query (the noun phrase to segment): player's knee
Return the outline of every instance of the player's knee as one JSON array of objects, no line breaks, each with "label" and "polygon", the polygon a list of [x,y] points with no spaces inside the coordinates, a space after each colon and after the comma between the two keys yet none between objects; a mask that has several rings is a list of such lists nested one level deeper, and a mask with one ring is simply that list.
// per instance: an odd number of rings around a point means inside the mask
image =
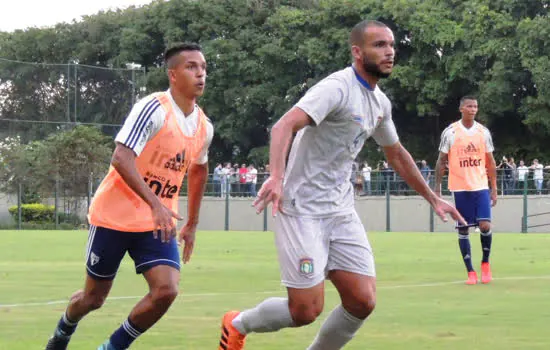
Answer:
[{"label": "player's knee", "polygon": [[159,307],[165,308],[170,306],[177,297],[178,293],[177,285],[171,284],[166,284],[155,288],[151,291],[152,299],[154,304]]},{"label": "player's knee", "polygon": [[314,303],[309,304],[290,305],[290,310],[295,326],[304,326],[313,323],[322,312],[323,308],[323,304]]},{"label": "player's knee", "polygon": [[87,307],[90,311],[96,310],[102,307],[106,300],[107,296],[106,294],[92,293],[90,294],[84,294],[84,300]]},{"label": "player's knee", "polygon": [[481,222],[479,225],[480,232],[483,234],[489,233],[491,230],[491,224],[488,222]]},{"label": "player's knee", "polygon": [[357,318],[361,319],[365,319],[371,314],[372,314],[376,306],[376,301],[374,296],[369,296],[365,295],[365,296],[351,302],[343,303],[344,308],[352,315]]},{"label": "player's knee", "polygon": [[458,231],[458,238],[461,239],[468,239],[469,237],[469,230],[466,228],[460,228]]}]

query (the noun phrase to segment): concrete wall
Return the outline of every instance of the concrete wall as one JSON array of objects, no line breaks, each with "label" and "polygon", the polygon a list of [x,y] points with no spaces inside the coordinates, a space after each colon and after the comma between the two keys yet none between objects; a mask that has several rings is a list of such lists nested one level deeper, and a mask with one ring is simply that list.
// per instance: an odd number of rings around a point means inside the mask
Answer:
[{"label": "concrete wall", "polygon": [[17,197],[14,195],[9,195],[4,193],[0,193],[0,223],[3,222],[7,222],[5,221],[11,220],[11,216],[8,211],[9,207],[14,206],[12,205],[17,205]]},{"label": "concrete wall", "polygon": [[[392,196],[390,200],[390,231],[409,232],[426,232],[430,230],[430,208],[427,202],[420,197],[412,196]],[[499,197],[497,206],[493,208],[493,223],[495,232],[521,232],[521,223],[523,212],[523,196],[507,196]],[[229,203],[229,229],[238,231],[263,230],[264,226],[264,214],[257,215],[252,207],[252,199],[232,198]],[[356,209],[363,223],[368,231],[386,231],[386,197],[361,197],[356,199]],[[223,230],[225,223],[225,199],[205,198],[201,211],[199,228],[203,230]],[[550,212],[550,196],[530,196],[528,200],[528,214]],[[434,215],[434,232],[454,232],[454,223],[451,218],[446,224]],[[550,224],[550,214],[530,218],[528,225]],[[187,200],[183,197],[180,201],[180,214],[185,217],[187,208]],[[550,226],[528,228],[530,232],[550,232]],[[273,230],[273,220],[269,211],[267,218],[267,230]],[[447,200],[451,201],[450,196]]]},{"label": "concrete wall", "polygon": [[[392,196],[390,200],[390,227],[391,231],[408,232],[428,232],[430,228],[430,208],[426,201],[419,197],[413,196]],[[505,196],[498,199],[497,206],[493,208],[494,232],[521,232],[521,220],[523,213],[523,196]],[[229,229],[240,231],[260,231],[264,229],[264,214],[257,215],[252,206],[252,199],[244,198],[231,198],[229,202]],[[363,223],[368,231],[386,231],[386,197],[361,197],[356,199],[356,209]],[[205,197],[201,208],[199,230],[224,230],[225,225],[226,201],[221,198]],[[544,195],[542,196],[530,196],[528,200],[528,214],[533,214],[550,212],[550,196]],[[7,210],[9,206],[18,204],[15,196],[0,194],[0,222],[8,220],[10,216]],[[444,224],[436,215],[434,221],[434,232],[452,232],[454,228],[454,222],[450,221]],[[530,217],[527,225],[535,225],[550,224],[550,214]],[[181,198],[179,211],[182,216],[186,217],[187,205],[187,198]],[[530,232],[550,232],[550,226],[528,228]],[[273,219],[269,211],[267,218],[267,230],[273,230]],[[85,216],[86,200],[83,199],[81,215]]]}]

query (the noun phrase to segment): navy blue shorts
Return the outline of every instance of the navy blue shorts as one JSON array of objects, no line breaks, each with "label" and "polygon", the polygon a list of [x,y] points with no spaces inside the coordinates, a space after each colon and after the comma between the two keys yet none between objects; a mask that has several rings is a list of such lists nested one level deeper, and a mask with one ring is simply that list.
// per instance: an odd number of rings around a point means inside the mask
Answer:
[{"label": "navy blue shorts", "polygon": [[95,279],[110,280],[114,279],[121,261],[127,251],[135,264],[136,273],[140,274],[157,265],[168,265],[180,270],[180,261],[178,248],[176,239],[174,238],[169,242],[163,243],[160,238],[155,239],[152,232],[124,232],[91,225],[89,232],[88,242],[86,250],[86,267],[89,276]]},{"label": "navy blue shorts", "polygon": [[464,218],[468,224],[467,226],[457,223],[456,227],[471,227],[478,226],[480,221],[491,221],[491,206],[490,193],[488,189],[484,190],[474,191],[461,191],[453,193],[455,204],[457,209]]}]

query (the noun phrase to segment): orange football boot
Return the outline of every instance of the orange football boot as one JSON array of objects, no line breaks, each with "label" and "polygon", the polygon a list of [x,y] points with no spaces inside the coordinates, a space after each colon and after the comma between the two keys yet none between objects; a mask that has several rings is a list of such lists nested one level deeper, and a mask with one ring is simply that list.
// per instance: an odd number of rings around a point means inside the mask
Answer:
[{"label": "orange football boot", "polygon": [[490,265],[488,262],[483,262],[481,265],[481,269],[482,273],[481,282],[484,284],[490,283],[492,279],[492,275]]},{"label": "orange football boot", "polygon": [[244,348],[246,335],[241,334],[232,324],[233,319],[241,312],[238,311],[229,311],[223,316],[221,328],[222,332],[218,350],[243,350]]},{"label": "orange football boot", "polygon": [[478,283],[478,279],[477,274],[475,271],[470,271],[472,272],[468,272],[468,278],[466,282],[467,285],[474,285]]}]

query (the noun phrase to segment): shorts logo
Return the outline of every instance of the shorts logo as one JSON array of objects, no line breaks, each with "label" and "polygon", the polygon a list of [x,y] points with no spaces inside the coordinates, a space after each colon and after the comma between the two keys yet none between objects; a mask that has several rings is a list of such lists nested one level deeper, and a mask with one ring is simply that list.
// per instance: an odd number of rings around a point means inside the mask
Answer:
[{"label": "shorts logo", "polygon": [[306,276],[311,275],[314,273],[314,269],[313,260],[312,258],[304,258],[300,260],[299,265],[299,269],[301,274]]},{"label": "shorts logo", "polygon": [[90,256],[90,260],[91,266],[93,266],[97,264],[99,262],[100,258],[100,257],[96,255],[96,254],[92,252]]}]

